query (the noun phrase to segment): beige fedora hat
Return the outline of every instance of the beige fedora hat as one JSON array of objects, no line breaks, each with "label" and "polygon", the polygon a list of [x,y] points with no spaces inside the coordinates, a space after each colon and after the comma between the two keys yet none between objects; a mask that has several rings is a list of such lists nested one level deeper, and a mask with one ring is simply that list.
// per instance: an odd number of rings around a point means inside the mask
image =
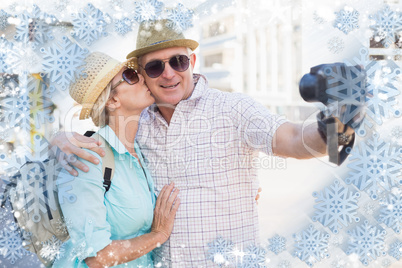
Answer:
[{"label": "beige fedora hat", "polygon": [[187,47],[194,51],[199,45],[196,41],[190,39],[186,39],[183,33],[176,30],[172,28],[173,22],[167,19],[163,19],[161,20],[149,21],[145,21],[140,24],[137,36],[136,49],[127,55],[126,59],[133,57],[138,57],[157,50],[173,47]]},{"label": "beige fedora hat", "polygon": [[80,120],[89,118],[93,107],[102,92],[118,72],[125,66],[134,69],[136,64],[136,58],[131,58],[124,62],[121,62],[101,52],[91,52],[86,58],[83,68],[84,75],[82,76],[70,85],[69,92],[72,98],[77,102],[83,106],[79,118]]}]

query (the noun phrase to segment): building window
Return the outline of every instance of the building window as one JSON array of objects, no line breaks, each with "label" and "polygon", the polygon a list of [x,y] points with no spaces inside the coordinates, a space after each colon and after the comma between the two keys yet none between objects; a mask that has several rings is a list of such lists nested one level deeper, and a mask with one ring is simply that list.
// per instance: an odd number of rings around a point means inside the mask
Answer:
[{"label": "building window", "polygon": [[205,63],[205,67],[207,68],[211,68],[220,69],[222,65],[223,61],[223,53],[221,52],[219,53],[212,54],[210,55],[206,55],[204,59]]},{"label": "building window", "polygon": [[234,31],[234,19],[232,16],[224,18],[223,19],[212,23],[206,24],[203,29],[203,37],[205,38],[209,38],[213,37],[227,34],[235,32]]}]

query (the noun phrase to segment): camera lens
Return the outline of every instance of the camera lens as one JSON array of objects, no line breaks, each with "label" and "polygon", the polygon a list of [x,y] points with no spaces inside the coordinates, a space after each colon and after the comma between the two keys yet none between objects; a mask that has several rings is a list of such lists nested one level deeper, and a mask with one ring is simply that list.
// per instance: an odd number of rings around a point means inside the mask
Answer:
[{"label": "camera lens", "polygon": [[300,81],[299,86],[300,94],[303,99],[307,102],[315,102],[320,101],[319,98],[320,94],[319,89],[319,76],[315,74],[311,74],[309,73],[304,75]]}]

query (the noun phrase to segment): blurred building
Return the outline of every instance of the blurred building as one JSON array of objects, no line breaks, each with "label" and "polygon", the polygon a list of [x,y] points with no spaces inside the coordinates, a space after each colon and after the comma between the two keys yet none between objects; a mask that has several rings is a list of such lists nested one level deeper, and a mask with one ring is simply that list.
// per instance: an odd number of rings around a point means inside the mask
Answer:
[{"label": "blurred building", "polygon": [[273,111],[285,115],[291,120],[298,120],[306,118],[315,109],[310,105],[306,104],[301,98],[298,91],[298,83],[303,74],[301,70],[301,37],[302,33],[301,0],[280,1],[276,0],[259,0],[255,1],[239,0],[234,2],[226,0],[217,2],[209,0],[196,8],[195,13],[199,15],[199,23],[193,27],[198,28],[200,45],[198,56],[198,70],[208,78],[210,86],[224,91],[235,92],[241,92],[251,96]]}]

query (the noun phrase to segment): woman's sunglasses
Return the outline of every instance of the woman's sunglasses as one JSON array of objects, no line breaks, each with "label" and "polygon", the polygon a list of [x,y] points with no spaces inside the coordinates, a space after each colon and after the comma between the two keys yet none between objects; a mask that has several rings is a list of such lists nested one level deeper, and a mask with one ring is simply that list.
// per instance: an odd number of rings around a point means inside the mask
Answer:
[{"label": "woman's sunglasses", "polygon": [[124,71],[123,71],[122,75],[122,79],[113,86],[112,89],[114,89],[123,82],[125,81],[129,84],[132,85],[139,82],[139,78],[138,75],[134,69],[131,69],[129,68]]},{"label": "woman's sunglasses", "polygon": [[182,72],[186,71],[188,69],[190,61],[189,57],[185,55],[177,55],[168,59],[162,60],[155,60],[148,63],[143,67],[141,66],[145,71],[149,77],[154,78],[156,78],[160,76],[163,72],[165,68],[165,62],[168,62],[169,64],[175,71]]}]

